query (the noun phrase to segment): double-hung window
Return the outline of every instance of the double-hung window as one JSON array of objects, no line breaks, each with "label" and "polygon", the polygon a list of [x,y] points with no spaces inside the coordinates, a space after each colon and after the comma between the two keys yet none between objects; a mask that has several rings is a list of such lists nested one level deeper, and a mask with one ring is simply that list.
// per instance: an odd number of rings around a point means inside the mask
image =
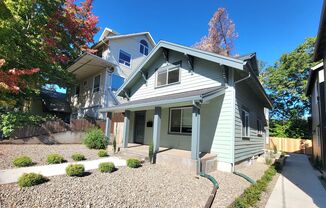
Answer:
[{"label": "double-hung window", "polygon": [[131,55],[128,53],[122,50],[120,50],[119,57],[119,63],[123,64],[124,65],[130,67],[131,65]]},{"label": "double-hung window", "polygon": [[140,53],[146,56],[148,55],[148,50],[149,52],[148,48],[148,44],[147,41],[143,40],[141,40],[140,43]]},{"label": "double-hung window", "polygon": [[180,80],[179,74],[180,72],[179,66],[173,66],[171,67],[165,67],[157,71],[156,83],[156,87],[158,87],[168,85],[175,83],[178,83]]},{"label": "double-hung window", "polygon": [[100,88],[100,75],[98,75],[94,77],[93,86],[93,92],[98,92]]},{"label": "double-hung window", "polygon": [[249,112],[243,109],[242,109],[241,113],[242,125],[242,137],[250,137],[250,133],[249,120]]},{"label": "double-hung window", "polygon": [[179,108],[170,108],[170,112],[169,129],[169,133],[178,134],[191,134],[192,132],[192,107],[181,107]]},{"label": "double-hung window", "polygon": [[258,136],[262,136],[263,132],[263,128],[262,121],[259,119],[257,119],[257,134]]}]

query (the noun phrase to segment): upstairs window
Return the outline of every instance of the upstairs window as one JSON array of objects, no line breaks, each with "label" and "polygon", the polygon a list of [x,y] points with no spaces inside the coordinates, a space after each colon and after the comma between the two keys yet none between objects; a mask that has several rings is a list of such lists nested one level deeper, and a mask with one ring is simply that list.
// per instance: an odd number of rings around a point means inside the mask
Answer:
[{"label": "upstairs window", "polygon": [[131,55],[128,53],[122,50],[120,50],[119,57],[119,63],[120,63],[126,66],[130,67],[131,63]]},{"label": "upstairs window", "polygon": [[243,109],[242,109],[241,113],[242,125],[242,137],[249,137],[250,135],[249,120],[249,112]]},{"label": "upstairs window", "polygon": [[98,75],[94,77],[93,86],[93,92],[99,92],[100,86],[100,75]]},{"label": "upstairs window", "polygon": [[263,132],[263,128],[262,121],[259,119],[257,119],[257,134],[258,136],[262,136]]},{"label": "upstairs window", "polygon": [[192,132],[192,107],[182,107],[180,108],[171,108],[170,111],[169,131],[169,133],[178,134],[191,134]]},{"label": "upstairs window", "polygon": [[148,45],[147,41],[143,40],[141,40],[140,43],[140,53],[146,56],[148,55],[148,50],[149,52]]},{"label": "upstairs window", "polygon": [[180,81],[179,72],[179,66],[174,66],[174,67],[159,69],[157,72],[156,87],[164,86],[169,85],[174,83],[178,83]]}]

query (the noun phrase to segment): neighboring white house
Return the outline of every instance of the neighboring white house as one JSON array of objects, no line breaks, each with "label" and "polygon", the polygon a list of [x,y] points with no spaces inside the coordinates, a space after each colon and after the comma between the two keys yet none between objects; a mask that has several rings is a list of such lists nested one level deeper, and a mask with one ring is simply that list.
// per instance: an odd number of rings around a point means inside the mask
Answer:
[{"label": "neighboring white house", "polygon": [[144,32],[121,35],[106,27],[99,40],[91,49],[97,49],[96,54],[84,53],[68,68],[68,71],[74,74],[76,78],[76,84],[74,88],[69,91],[71,102],[72,111],[71,118],[75,118],[90,117],[98,119],[104,119],[103,115],[98,113],[99,108],[107,107],[118,104],[118,102],[113,92],[117,90],[122,85],[124,81],[142,62],[154,47],[155,43],[149,32]]},{"label": "neighboring white house", "polygon": [[129,77],[117,92],[117,95],[125,97],[125,102],[118,105],[100,109],[100,112],[108,112],[106,132],[110,132],[110,120],[113,112],[124,112],[123,148],[128,148],[128,143],[153,144],[155,154],[159,152],[159,147],[190,151],[189,163],[194,165],[199,169],[198,165],[201,158],[205,153],[216,154],[215,164],[219,169],[231,171],[235,164],[264,152],[266,132],[268,132],[268,120],[265,108],[271,108],[271,102],[266,94],[257,77],[259,72],[255,53],[250,54],[236,58],[228,57],[172,43],[160,41],[146,59]]}]

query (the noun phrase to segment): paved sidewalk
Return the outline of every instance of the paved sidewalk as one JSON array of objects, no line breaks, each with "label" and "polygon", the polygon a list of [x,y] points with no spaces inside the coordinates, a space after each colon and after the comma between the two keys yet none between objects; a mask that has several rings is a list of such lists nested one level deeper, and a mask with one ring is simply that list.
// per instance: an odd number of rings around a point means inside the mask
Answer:
[{"label": "paved sidewalk", "polygon": [[287,159],[286,164],[282,172],[266,205],[266,208],[296,208],[301,207],[303,208],[326,207],[326,191],[320,182],[317,176],[317,173],[311,166],[306,155],[298,154],[291,154]]},{"label": "paved sidewalk", "polygon": [[126,160],[121,159],[117,157],[108,157],[104,158],[101,158],[101,159],[85,161],[75,162],[66,163],[51,165],[35,166],[19,168],[0,170],[0,184],[5,184],[10,183],[17,182],[18,178],[24,173],[39,173],[45,176],[50,176],[61,175],[65,174],[65,168],[70,164],[83,164],[85,168],[85,172],[86,171],[94,169],[97,169],[99,164],[103,162],[113,162],[117,167],[122,166],[126,166]]}]

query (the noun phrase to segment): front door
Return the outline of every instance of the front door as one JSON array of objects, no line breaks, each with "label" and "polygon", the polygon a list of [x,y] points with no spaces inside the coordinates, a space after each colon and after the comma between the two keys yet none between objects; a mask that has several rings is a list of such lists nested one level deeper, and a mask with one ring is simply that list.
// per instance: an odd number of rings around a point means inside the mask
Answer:
[{"label": "front door", "polygon": [[145,125],[145,121],[146,111],[137,111],[139,112],[135,112],[134,131],[134,142],[136,143],[143,144],[144,142]]}]

